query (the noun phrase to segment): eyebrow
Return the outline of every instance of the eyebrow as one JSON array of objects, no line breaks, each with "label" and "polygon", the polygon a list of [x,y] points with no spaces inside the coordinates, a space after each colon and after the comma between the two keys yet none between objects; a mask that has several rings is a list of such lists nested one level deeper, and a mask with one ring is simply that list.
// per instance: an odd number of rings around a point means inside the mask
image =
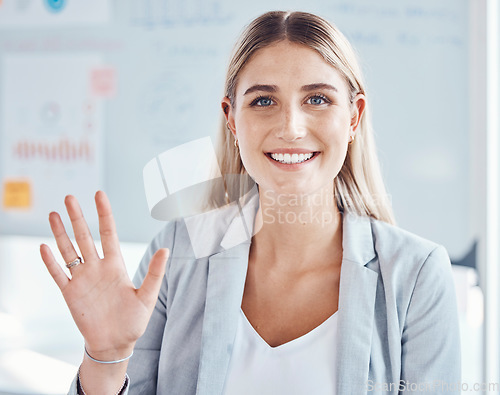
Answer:
[{"label": "eyebrow", "polygon": [[[301,87],[301,91],[308,92],[316,90],[326,89],[338,92],[338,89],[331,85],[326,83],[314,83],[312,84],[305,85]],[[245,91],[244,95],[246,95],[258,91],[262,91],[269,92],[273,93],[279,90],[276,85],[268,85],[258,84],[252,86]]]},{"label": "eyebrow", "polygon": [[338,89],[335,87],[329,84],[323,83],[315,83],[307,85],[306,85],[301,88],[301,91],[309,92],[310,91],[325,89],[331,90],[337,92],[338,92]]},{"label": "eyebrow", "polygon": [[275,85],[253,85],[245,91],[244,95],[246,95],[252,93],[256,91],[261,91],[270,92],[272,93],[278,91],[278,87]]}]

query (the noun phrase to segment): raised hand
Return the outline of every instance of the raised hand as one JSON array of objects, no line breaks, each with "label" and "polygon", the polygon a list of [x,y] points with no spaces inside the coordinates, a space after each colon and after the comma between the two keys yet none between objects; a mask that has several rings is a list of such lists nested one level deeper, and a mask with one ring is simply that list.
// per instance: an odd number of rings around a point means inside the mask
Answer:
[{"label": "raised hand", "polygon": [[[65,273],[56,261],[49,247],[42,243],[40,250],[42,258],[49,272],[60,289],[75,321],[85,340],[86,348],[90,355],[99,360],[114,360],[126,357],[134,347],[136,341],[144,332],[154,307],[165,271],[165,265],[168,255],[168,249],[159,249],[151,259],[148,272],[140,288],[136,289],[129,278],[122,257],[110,204],[104,192],[98,191],[95,196],[103,254],[103,259],[99,257],[86,222],[76,198],[68,195],[65,200],[66,208],[72,224],[76,241],[82,254],[82,263],[70,268],[71,280]],[[63,259],[68,263],[78,258],[77,252],[67,234],[59,214],[52,212],[49,216],[50,225]]]}]

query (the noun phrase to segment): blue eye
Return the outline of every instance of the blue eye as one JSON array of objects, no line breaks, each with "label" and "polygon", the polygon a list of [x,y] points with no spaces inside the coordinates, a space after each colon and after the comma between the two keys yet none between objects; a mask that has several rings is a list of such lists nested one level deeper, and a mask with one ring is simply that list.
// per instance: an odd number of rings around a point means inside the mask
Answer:
[{"label": "blue eye", "polygon": [[252,101],[251,105],[254,106],[260,106],[265,107],[270,106],[274,103],[272,99],[273,98],[260,96],[261,97],[259,97]]},{"label": "blue eye", "polygon": [[329,102],[324,96],[320,95],[313,95],[315,96],[311,96],[308,100],[309,104],[316,105],[320,105]]}]

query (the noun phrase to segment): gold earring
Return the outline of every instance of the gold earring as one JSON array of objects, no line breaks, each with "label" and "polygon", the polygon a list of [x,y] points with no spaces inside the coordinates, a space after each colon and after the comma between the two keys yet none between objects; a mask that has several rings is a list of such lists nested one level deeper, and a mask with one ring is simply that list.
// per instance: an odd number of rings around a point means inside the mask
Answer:
[{"label": "gold earring", "polygon": [[354,141],[355,136],[353,135],[350,136],[350,141],[348,143],[349,145],[353,143]]},{"label": "gold earring", "polygon": [[238,148],[238,140],[239,139],[235,138],[234,143],[234,147]]}]

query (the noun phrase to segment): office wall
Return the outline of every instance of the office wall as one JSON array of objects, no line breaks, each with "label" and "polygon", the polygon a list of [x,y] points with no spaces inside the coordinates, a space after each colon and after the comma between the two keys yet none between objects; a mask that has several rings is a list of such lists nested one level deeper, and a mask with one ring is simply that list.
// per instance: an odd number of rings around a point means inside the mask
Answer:
[{"label": "office wall", "polygon": [[271,9],[298,9],[316,12],[337,24],[356,47],[365,73],[381,162],[399,225],[445,245],[452,256],[460,258],[468,251],[474,238],[469,226],[470,198],[468,70],[468,1],[462,0],[317,1],[258,1],[188,0],[181,2],[166,0],[86,1],[35,1],[17,2],[4,0],[0,5],[0,165],[1,193],[0,234],[48,235],[47,213],[52,210],[63,211],[63,195],[73,193],[80,199],[93,231],[97,235],[93,201],[93,193],[102,187],[109,195],[113,204],[121,240],[147,242],[163,225],[149,216],[142,179],[142,167],[156,155],[179,144],[203,136],[214,136],[218,124],[224,72],[232,45],[244,24],[262,12]]}]

